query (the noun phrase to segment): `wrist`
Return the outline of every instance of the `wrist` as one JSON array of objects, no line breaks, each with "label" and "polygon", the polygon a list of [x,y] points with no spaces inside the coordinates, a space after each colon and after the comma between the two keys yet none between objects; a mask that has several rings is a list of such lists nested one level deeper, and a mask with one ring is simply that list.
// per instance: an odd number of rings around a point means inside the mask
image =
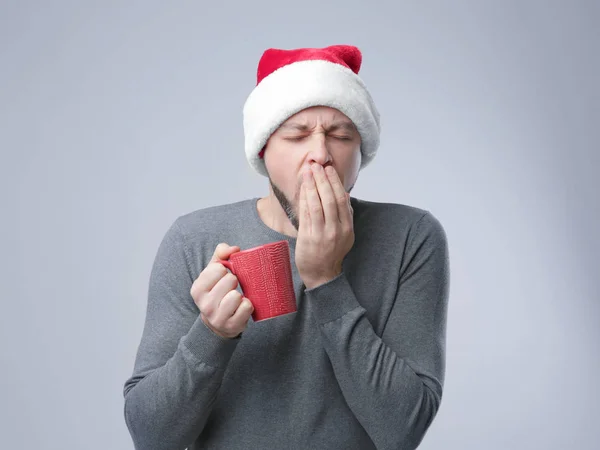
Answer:
[{"label": "wrist", "polygon": [[313,289],[319,286],[329,282],[339,276],[342,272],[340,271],[332,274],[328,276],[325,276],[314,279],[306,280],[304,283],[306,287],[306,289]]}]

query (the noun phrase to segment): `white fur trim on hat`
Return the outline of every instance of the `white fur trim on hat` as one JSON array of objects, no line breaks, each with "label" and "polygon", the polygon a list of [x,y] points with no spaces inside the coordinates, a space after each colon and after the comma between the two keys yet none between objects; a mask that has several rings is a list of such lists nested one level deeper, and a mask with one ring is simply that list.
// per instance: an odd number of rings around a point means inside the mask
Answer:
[{"label": "white fur trim on hat", "polygon": [[259,154],[269,138],[285,120],[304,109],[314,106],[327,106],[337,109],[346,115],[354,124],[361,137],[361,169],[367,166],[376,154],[380,139],[380,117],[375,105],[365,85],[358,75],[343,65],[322,60],[305,60],[283,66],[266,77],[255,87],[244,104],[243,115],[246,157],[253,169],[262,175],[268,176],[264,161]]}]

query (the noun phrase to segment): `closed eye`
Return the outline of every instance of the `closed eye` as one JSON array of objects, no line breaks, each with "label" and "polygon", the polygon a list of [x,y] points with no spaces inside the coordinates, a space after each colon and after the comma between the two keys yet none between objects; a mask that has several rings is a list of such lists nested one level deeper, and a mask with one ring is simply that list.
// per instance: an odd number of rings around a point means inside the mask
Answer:
[{"label": "closed eye", "polygon": [[[291,136],[289,137],[285,137],[284,140],[293,141],[300,141],[306,138],[308,136]],[[337,140],[348,141],[352,140],[352,137],[348,136],[330,136],[332,135],[328,136],[331,137]]]},{"label": "closed eye", "polygon": [[290,141],[300,141],[306,137],[304,136],[296,136],[294,137],[286,137],[283,139]]}]

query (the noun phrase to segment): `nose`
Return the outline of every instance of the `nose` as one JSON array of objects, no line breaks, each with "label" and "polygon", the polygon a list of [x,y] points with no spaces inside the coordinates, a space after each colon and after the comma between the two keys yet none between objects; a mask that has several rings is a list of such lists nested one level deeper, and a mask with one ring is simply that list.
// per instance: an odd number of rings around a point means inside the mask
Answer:
[{"label": "nose", "polygon": [[323,166],[329,165],[331,162],[331,156],[327,146],[326,138],[323,134],[319,134],[311,139],[310,145],[311,147],[309,151],[308,160],[309,165],[314,162]]}]

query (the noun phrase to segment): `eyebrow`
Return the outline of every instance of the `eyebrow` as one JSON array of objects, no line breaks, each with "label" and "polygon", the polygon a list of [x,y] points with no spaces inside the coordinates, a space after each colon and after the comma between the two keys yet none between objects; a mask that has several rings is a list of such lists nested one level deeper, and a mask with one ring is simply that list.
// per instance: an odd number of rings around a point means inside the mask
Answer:
[{"label": "eyebrow", "polygon": [[[343,122],[337,122],[332,124],[328,127],[326,127],[326,132],[333,132],[339,130],[341,130],[349,132],[353,132],[357,131],[353,123],[345,121]],[[291,122],[293,123],[286,123],[281,125],[280,129],[284,130],[288,130],[307,131],[311,129],[307,124],[299,123]]]}]

